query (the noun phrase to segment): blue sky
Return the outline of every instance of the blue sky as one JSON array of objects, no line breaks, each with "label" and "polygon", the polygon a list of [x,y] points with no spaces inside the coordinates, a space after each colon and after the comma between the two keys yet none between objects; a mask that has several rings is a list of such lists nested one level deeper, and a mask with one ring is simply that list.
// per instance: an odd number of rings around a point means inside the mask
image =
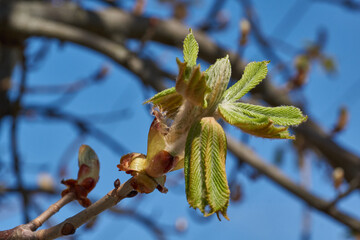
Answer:
[{"label": "blue sky", "polygon": [[[105,63],[112,68],[107,79],[83,90],[68,104],[61,106],[64,111],[82,116],[93,122],[91,113],[104,113],[117,110],[128,109],[128,114],[118,121],[108,122],[99,116],[94,124],[125,147],[126,151],[113,151],[96,139],[89,137],[83,139],[81,143],[89,144],[97,153],[101,162],[100,182],[90,196],[96,200],[111,190],[116,177],[123,182],[129,177],[122,173],[118,172],[116,167],[122,154],[128,151],[146,153],[147,132],[152,120],[148,108],[141,104],[155,92],[151,90],[146,92],[137,78],[104,56],[79,46],[67,43],[63,45],[56,41],[52,41],[48,55],[37,70],[29,73],[29,86],[33,86],[69,83],[89,75]],[[215,239],[221,238],[254,240],[261,239],[274,239],[279,240],[300,239],[302,210],[304,206],[298,199],[263,177],[255,181],[251,180],[241,171],[237,176],[243,190],[244,198],[240,203],[231,203],[228,210],[231,221],[218,222],[215,216],[206,221],[195,220],[186,201],[183,180],[178,186],[170,187],[167,194],[154,193],[143,196],[141,200],[126,200],[120,203],[121,207],[135,208],[141,213],[155,219],[170,230],[180,217],[188,220],[188,230],[182,234],[169,233],[169,239],[194,239],[198,238]],[[331,129],[336,120],[339,107],[345,105],[349,108],[351,118],[346,130],[335,139],[355,153],[360,154],[358,139],[360,114],[357,110],[360,102],[356,95],[359,89],[357,72],[360,53],[360,34],[357,30],[360,20],[359,13],[320,3],[313,3],[287,36],[280,31],[275,32],[276,36],[300,49],[309,41],[315,39],[318,29],[325,28],[328,32],[328,41],[324,51],[335,58],[338,64],[338,73],[329,77],[316,63],[311,71],[309,82],[295,97],[307,99],[306,111],[327,129]],[[77,130],[65,122],[42,119],[38,117],[30,117],[21,121],[20,130],[20,148],[26,184],[30,186],[34,185],[39,172],[48,171],[58,180],[59,160],[64,152],[77,135]],[[79,239],[99,239],[103,237],[116,239],[134,237],[138,239],[149,239],[153,237],[145,227],[126,217],[119,217],[109,213],[103,213],[95,229],[88,231],[79,228]],[[265,35],[272,35],[276,27],[293,4],[293,0],[274,0],[272,1],[253,1]],[[347,239],[346,229],[338,223],[316,211],[312,211],[312,239],[327,239],[332,240]],[[236,48],[238,20],[242,18],[243,11],[235,1],[227,1],[225,7],[226,13],[231,20],[227,29],[219,35],[213,34],[214,40],[231,50]],[[335,194],[326,168],[317,166],[317,158],[309,153],[312,169],[312,181],[311,190],[326,199],[331,199]],[[10,185],[14,183],[10,162],[11,156],[9,150],[9,122],[7,118],[0,126],[0,156],[5,165],[1,172],[0,181]],[[0,229],[10,228],[21,223],[22,218],[20,204],[14,197],[9,197],[0,209]],[[276,147],[283,146],[289,149],[290,142],[269,140],[250,137],[249,146],[271,163]],[[158,44],[148,44],[145,51],[156,55],[167,69],[176,70],[175,57],[181,57],[181,51],[170,52],[168,47],[163,47]],[[282,170],[295,181],[299,181],[296,159],[291,150],[287,150],[286,157]],[[199,0],[190,11],[189,18],[186,22],[190,27],[199,24],[191,20],[195,15],[199,20],[211,1]],[[356,193],[341,202],[341,207],[351,213],[360,216],[358,205],[360,199]],[[58,98],[50,95],[29,95],[24,100],[26,104],[46,105]],[[155,2],[149,0],[145,14],[168,17],[170,13],[167,7],[159,7]],[[250,61],[267,59],[259,50],[251,37],[251,44],[245,52],[245,59]],[[82,209],[77,203],[66,207],[54,218],[54,222],[61,220]],[[68,161],[69,177],[75,177],[77,170],[76,151],[73,151]],[[36,200],[43,209],[58,199],[38,197]],[[35,38],[29,41],[29,52],[36,50],[43,40]],[[227,172],[230,173],[236,160],[229,153],[227,161]],[[229,128],[233,136],[242,136],[239,131]],[[14,81],[19,82],[19,69],[13,75]],[[292,65],[292,59],[284,55],[286,61]],[[283,85],[283,81],[276,78],[277,85]],[[169,176],[175,179],[179,173],[175,172]],[[128,1],[129,7],[134,1]],[[36,212],[32,211],[32,216],[36,216]]]}]

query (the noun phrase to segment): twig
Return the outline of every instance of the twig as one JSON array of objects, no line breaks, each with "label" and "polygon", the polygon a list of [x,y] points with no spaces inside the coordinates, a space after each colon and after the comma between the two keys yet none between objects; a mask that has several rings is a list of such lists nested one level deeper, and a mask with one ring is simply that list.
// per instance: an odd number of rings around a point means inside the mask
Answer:
[{"label": "twig", "polygon": [[216,20],[217,15],[223,8],[227,1],[225,0],[215,0],[212,5],[209,11],[206,16],[202,21],[199,27],[200,30],[205,31],[214,30],[212,29],[216,28]]},{"label": "twig", "polygon": [[58,212],[61,208],[75,199],[75,194],[71,192],[72,193],[67,194],[58,201],[50,206],[50,207],[37,217],[30,222],[29,225],[30,229],[33,231],[37,230],[40,226],[52,216]]},{"label": "twig", "polygon": [[19,92],[16,98],[12,104],[12,110],[13,114],[11,128],[11,147],[13,159],[13,166],[14,172],[17,182],[18,189],[22,196],[23,201],[24,213],[24,221],[27,222],[29,221],[28,196],[26,191],[24,191],[23,181],[21,167],[20,159],[18,149],[18,141],[17,137],[18,127],[18,116],[21,105],[22,100],[25,90],[27,70],[24,55],[21,64],[21,69],[22,71],[20,84],[19,88]]},{"label": "twig", "polygon": [[241,5],[245,14],[251,25],[252,32],[256,39],[261,49],[265,54],[265,56],[275,63],[279,64],[283,67],[283,72],[287,78],[290,76],[290,70],[286,65],[281,58],[276,52],[267,37],[266,37],[261,29],[259,21],[257,21],[256,14],[252,4],[251,0],[238,0]]},{"label": "twig", "polygon": [[110,208],[115,205],[134,191],[130,183],[132,179],[130,179],[118,188],[111,191],[102,198],[87,208],[72,217],[67,219],[61,223],[50,228],[41,230],[35,232],[36,239],[41,240],[54,239],[66,235],[70,235],[75,233],[76,229],[98,214]]},{"label": "twig", "polygon": [[354,0],[314,0],[314,2],[321,2],[331,4],[337,5],[346,9],[354,11],[359,11],[360,9],[360,3]]},{"label": "twig", "polygon": [[[139,76],[145,83],[150,78],[154,78],[154,72],[155,76],[168,77],[172,77],[172,75],[166,75],[151,61],[142,60],[136,57],[136,55],[123,46],[113,41],[87,31],[68,25],[51,21],[44,21],[40,18],[35,17],[31,17],[25,14],[11,20],[11,25],[13,30],[25,33],[31,36],[42,36],[55,38],[66,41],[70,41],[90,48],[103,53]],[[158,90],[164,88],[164,86],[161,81],[157,81],[156,88]]]},{"label": "twig", "polygon": [[238,142],[229,136],[227,135],[228,147],[233,153],[240,160],[250,165],[266,176],[271,180],[275,182],[284,188],[304,201],[310,206],[326,214],[335,219],[339,222],[354,230],[360,232],[360,221],[335,208],[335,207],[328,208],[329,204],[330,203],[312,194],[302,187],[293,182],[280,171],[275,167],[267,164],[261,159],[252,151],[242,144]]},{"label": "twig", "polygon": [[30,195],[40,193],[53,194],[57,192],[53,190],[48,190],[40,188],[25,188],[21,189],[17,187],[15,188],[1,188],[0,186],[0,194],[3,193],[18,193],[22,191],[26,192],[27,195]]},{"label": "twig", "polygon": [[346,197],[350,194],[360,186],[360,174],[359,176],[355,178],[351,181],[350,182],[347,190],[344,192],[338,195],[333,201],[329,203],[328,208],[330,208],[334,206],[342,199]]},{"label": "twig", "polygon": [[110,136],[101,130],[95,127],[89,122],[86,121],[75,115],[70,115],[72,114],[62,112],[57,108],[38,106],[28,106],[24,108],[24,112],[29,111],[34,111],[39,114],[46,117],[51,118],[58,119],[69,122],[79,129],[80,133],[84,133],[91,134],[98,140],[103,143],[116,153],[124,154],[126,152],[130,152],[124,146],[120,144],[114,139]]},{"label": "twig", "polygon": [[90,87],[92,83],[96,83],[102,81],[105,76],[106,76],[104,72],[104,76],[100,76],[103,70],[104,71],[109,71],[105,67],[107,66],[102,66],[89,76],[81,78],[73,82],[69,83],[62,84],[56,85],[50,85],[30,86],[25,89],[25,93],[30,94],[68,94],[80,91],[86,87]]}]

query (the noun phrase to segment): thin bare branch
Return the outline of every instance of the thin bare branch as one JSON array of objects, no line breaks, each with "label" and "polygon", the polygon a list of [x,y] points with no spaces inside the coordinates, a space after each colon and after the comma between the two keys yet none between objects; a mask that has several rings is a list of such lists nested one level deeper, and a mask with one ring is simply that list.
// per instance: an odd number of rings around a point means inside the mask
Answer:
[{"label": "thin bare branch", "polygon": [[267,164],[255,154],[255,153],[239,142],[238,142],[229,136],[227,137],[228,143],[228,147],[231,152],[242,161],[250,165],[266,176],[271,180],[275,182],[305,202],[310,206],[326,214],[335,219],[339,222],[352,229],[360,232],[360,221],[349,215],[339,210],[334,207],[329,208],[329,202],[326,201],[314,195],[309,192],[304,188],[293,182],[280,171],[275,167]]},{"label": "thin bare branch", "polygon": [[30,229],[33,231],[37,230],[40,226],[52,216],[58,212],[61,208],[75,199],[75,194],[71,192],[72,193],[67,194],[58,201],[50,206],[49,208],[42,213],[37,217],[30,222],[29,225]]},{"label": "thin bare branch", "polygon": [[89,122],[75,115],[69,113],[63,112],[59,109],[50,107],[36,106],[27,106],[23,108],[22,113],[26,114],[27,111],[33,112],[45,117],[50,118],[57,119],[68,122],[74,125],[82,134],[87,133],[94,137],[98,140],[103,143],[116,153],[124,154],[125,152],[129,152],[126,147],[122,145],[112,137],[100,129],[95,127]]},{"label": "thin bare branch", "polygon": [[13,167],[18,189],[22,196],[23,204],[24,212],[23,210],[24,216],[24,222],[29,222],[29,198],[26,191],[24,191],[23,175],[22,173],[21,164],[18,147],[18,136],[19,112],[26,85],[27,75],[27,71],[26,67],[25,58],[23,58],[21,62],[21,68],[22,72],[21,76],[21,80],[19,88],[19,92],[16,98],[12,103],[12,111],[13,117],[12,115],[11,134],[11,146],[13,161]]},{"label": "thin bare branch", "polygon": [[87,208],[72,217],[67,219],[61,223],[53,227],[35,232],[36,236],[36,239],[42,240],[53,239],[57,238],[61,236],[74,234],[77,228],[78,228],[95,216],[104,211],[112,207],[125,198],[134,190],[130,183],[130,179],[118,188],[111,191],[102,198]]},{"label": "thin bare branch", "polygon": [[333,201],[329,203],[328,207],[330,208],[334,206],[341,200],[351,194],[355,190],[359,188],[360,184],[360,174],[359,176],[355,178],[351,181],[350,182],[348,187],[346,191],[342,193],[339,194]]}]

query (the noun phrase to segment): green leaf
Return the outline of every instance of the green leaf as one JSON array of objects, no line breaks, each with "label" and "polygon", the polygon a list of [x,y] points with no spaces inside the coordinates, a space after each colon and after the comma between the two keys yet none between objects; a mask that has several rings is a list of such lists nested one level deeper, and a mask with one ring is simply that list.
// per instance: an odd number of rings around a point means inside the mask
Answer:
[{"label": "green leaf", "polygon": [[198,57],[199,47],[197,41],[196,41],[191,29],[190,28],[190,32],[186,37],[184,41],[183,48],[184,60],[187,64],[188,67],[192,67],[196,65],[197,55]]},{"label": "green leaf", "polygon": [[[290,118],[281,117],[280,114],[273,116],[269,115],[261,114],[255,110],[259,108],[264,112],[264,107],[257,106],[249,107],[250,104],[245,104],[247,108],[242,108],[242,103],[228,103],[219,105],[219,112],[223,119],[230,124],[235,126],[239,128],[243,131],[250,134],[261,137],[268,138],[291,139],[295,139],[295,137],[290,135],[288,131],[288,127],[274,125],[274,122],[281,123],[290,123],[291,121],[297,124],[301,122],[306,120],[306,117],[301,116],[301,121]],[[277,112],[280,107],[279,107],[274,111]],[[288,107],[282,107],[286,109]],[[249,110],[250,109],[254,111]]]},{"label": "green leaf", "polygon": [[240,103],[233,103],[233,105],[245,114],[251,117],[256,118],[262,118],[266,117],[270,119],[274,124],[279,125],[285,126],[298,125],[303,122],[306,121],[307,117],[303,115],[300,109],[292,106],[267,107],[238,102]]},{"label": "green leaf", "polygon": [[160,109],[160,111],[165,113],[166,117],[173,119],[178,111],[179,108],[183,102],[183,97],[178,93],[176,91],[175,87],[171,87],[173,88],[166,89],[158,93],[148,100],[143,103],[152,103]]},{"label": "green leaf", "polygon": [[200,210],[206,217],[214,213],[221,214],[227,219],[228,219],[226,211],[228,206],[230,193],[226,177],[225,166],[226,153],[227,147],[225,134],[221,126],[217,123],[215,119],[211,117],[206,117],[195,123],[194,123],[189,132],[186,143],[185,152],[184,165],[185,179],[187,199],[191,207],[200,209]]},{"label": "green leaf", "polygon": [[208,102],[208,107],[211,108],[215,106],[219,103],[222,98],[224,93],[226,90],[231,74],[231,66],[228,55],[226,57],[217,60],[216,63],[209,67],[209,68],[206,72],[208,77],[207,81],[207,85],[210,89],[211,90],[207,96],[206,98]]},{"label": "green leaf", "polygon": [[227,101],[235,101],[241,98],[242,97],[261,82],[266,76],[267,74],[267,65],[270,61],[264,61],[260,62],[252,62],[248,64],[245,68],[244,72],[241,79],[231,87],[224,93],[224,100]]}]

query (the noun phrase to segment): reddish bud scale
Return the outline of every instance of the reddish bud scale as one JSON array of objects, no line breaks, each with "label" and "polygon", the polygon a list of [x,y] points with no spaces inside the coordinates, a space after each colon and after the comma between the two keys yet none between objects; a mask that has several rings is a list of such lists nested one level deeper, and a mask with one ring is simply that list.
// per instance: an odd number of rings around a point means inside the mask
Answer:
[{"label": "reddish bud scale", "polygon": [[145,171],[150,176],[156,178],[161,176],[165,174],[171,170],[175,165],[177,157],[173,157],[170,153],[164,150],[163,150],[159,152],[151,159],[149,164]]},{"label": "reddish bud scale", "polygon": [[131,186],[137,191],[141,193],[146,193],[146,194],[150,193],[154,191],[158,184],[150,177],[144,174],[138,174],[138,175],[131,179]]},{"label": "reddish bud scale", "polygon": [[88,193],[96,186],[96,182],[93,178],[89,177],[85,179],[79,184],[88,191]]},{"label": "reddish bud scale", "polygon": [[[91,172],[91,168],[88,166],[84,164],[80,166],[78,173],[78,178],[79,180],[81,176],[86,176],[90,174]],[[91,190],[95,187],[96,183],[97,182],[99,177],[98,176],[95,180],[93,177],[88,177],[84,179],[81,179],[81,182],[78,183],[81,185],[88,186],[88,183],[84,183],[85,181],[89,182],[89,179],[92,179],[93,185],[91,189],[89,190]]]},{"label": "reddish bud scale", "polygon": [[132,176],[135,171],[136,173],[136,170],[131,168],[131,164],[133,160],[137,158],[141,158],[145,159],[147,157],[143,154],[137,153],[131,153],[124,155],[120,160],[120,164],[117,165],[117,166],[119,169],[119,171],[124,171],[128,174],[132,174]]},{"label": "reddish bud scale", "polygon": [[[78,184],[77,180],[71,179],[67,180],[63,180],[60,182],[68,187],[68,188],[62,191],[61,196],[63,197],[67,194],[71,192],[75,194],[75,197],[78,201],[83,207],[87,207],[91,205],[91,201],[87,198],[88,193],[92,190],[87,190],[89,189],[88,187],[90,186],[81,186],[83,185]],[[85,183],[90,185],[94,185],[94,183],[89,183],[94,180],[90,180],[92,181],[85,181]]]}]

